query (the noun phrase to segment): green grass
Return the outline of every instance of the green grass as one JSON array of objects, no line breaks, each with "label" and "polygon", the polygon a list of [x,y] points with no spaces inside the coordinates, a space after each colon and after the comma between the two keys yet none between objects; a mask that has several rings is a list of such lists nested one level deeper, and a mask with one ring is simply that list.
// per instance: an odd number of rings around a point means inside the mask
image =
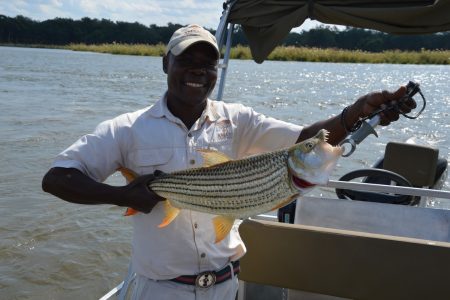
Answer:
[{"label": "green grass", "polygon": [[101,44],[97,45],[75,44],[71,44],[63,48],[76,51],[87,51],[105,53],[125,55],[130,55],[153,56],[160,56],[164,55],[165,51],[165,45],[161,44],[156,45],[136,44],[122,44],[117,43],[113,44]]},{"label": "green grass", "polygon": [[[269,55],[268,60],[287,61],[329,62],[366,63],[411,64],[450,64],[450,50],[445,50],[441,51],[437,50],[432,51],[428,50],[414,51],[386,51],[379,53],[374,53],[357,50],[355,51],[335,49],[326,49],[299,47],[278,47]],[[75,44],[71,44],[63,48],[78,51],[89,51],[116,54],[134,55],[155,56],[163,56],[166,47],[162,44],[152,45],[139,44],[135,45],[121,44],[105,44],[97,45]],[[235,59],[251,59],[251,54],[249,48],[239,45],[232,48],[230,54],[230,58]]]},{"label": "green grass", "polygon": [[354,51],[335,49],[325,49],[297,47],[278,47],[269,55],[269,60],[299,61],[320,62],[336,62],[359,63],[372,63],[376,64],[380,63],[397,64],[450,64],[450,51],[437,51],[423,50],[415,52],[411,51],[405,52],[396,50],[377,53],[366,52],[358,50]]}]

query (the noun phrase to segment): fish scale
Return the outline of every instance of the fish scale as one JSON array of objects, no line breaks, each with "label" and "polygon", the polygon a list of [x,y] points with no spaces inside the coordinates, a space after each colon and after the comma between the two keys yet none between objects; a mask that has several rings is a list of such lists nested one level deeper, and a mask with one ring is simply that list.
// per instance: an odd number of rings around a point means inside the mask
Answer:
[{"label": "fish scale", "polygon": [[227,215],[237,218],[248,217],[271,209],[284,201],[288,197],[299,192],[290,185],[287,166],[288,150],[282,150],[250,157],[237,161],[232,161],[207,168],[198,168],[172,173],[167,176],[158,178],[150,183],[149,187],[160,196],[170,200],[171,204],[181,209],[192,209],[208,213]]}]

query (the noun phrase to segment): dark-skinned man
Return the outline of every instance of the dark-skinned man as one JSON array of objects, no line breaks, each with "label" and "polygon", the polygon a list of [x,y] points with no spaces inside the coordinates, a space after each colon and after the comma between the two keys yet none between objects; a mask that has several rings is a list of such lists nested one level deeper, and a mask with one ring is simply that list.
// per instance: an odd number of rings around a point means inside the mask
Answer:
[{"label": "dark-skinned man", "polygon": [[[147,183],[154,178],[153,173],[157,170],[168,172],[201,166],[202,160],[196,148],[214,148],[234,159],[287,147],[314,135],[319,129],[324,128],[330,132],[329,142],[337,145],[347,134],[349,129],[361,118],[381,107],[404,96],[405,86],[392,93],[385,91],[365,95],[335,117],[303,127],[264,116],[243,105],[210,100],[209,97],[216,83],[219,51],[215,38],[199,25],[189,25],[176,31],[168,44],[166,54],[163,58],[163,70],[167,75],[167,92],[153,105],[135,112],[125,114],[99,124],[93,133],[82,137],[56,157],[52,167],[43,179],[43,189],[66,201],[83,204],[108,204],[133,208],[139,212],[132,217],[133,228],[132,257],[133,270],[137,273],[133,299],[235,299],[238,287],[239,258],[245,254],[245,247],[239,235],[236,224],[224,240],[216,244],[211,224],[212,215],[183,209],[176,219],[167,227],[157,228],[164,216],[162,198],[147,188]],[[132,170],[141,176],[127,185],[119,187],[101,183],[121,166]],[[386,125],[399,118],[398,112],[390,111],[381,114],[381,124]],[[412,99],[402,110],[408,111],[416,106]]]}]

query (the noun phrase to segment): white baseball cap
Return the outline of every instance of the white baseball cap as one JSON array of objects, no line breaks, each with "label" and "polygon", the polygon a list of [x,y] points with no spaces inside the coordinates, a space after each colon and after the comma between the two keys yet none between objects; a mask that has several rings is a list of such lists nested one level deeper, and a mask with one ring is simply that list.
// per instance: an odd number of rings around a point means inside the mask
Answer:
[{"label": "white baseball cap", "polygon": [[174,32],[166,48],[166,53],[167,55],[170,51],[173,55],[178,56],[189,47],[194,44],[200,42],[206,42],[213,46],[217,53],[220,58],[220,54],[216,40],[216,39],[209,31],[205,30],[202,26],[196,24],[192,24],[180,28]]}]

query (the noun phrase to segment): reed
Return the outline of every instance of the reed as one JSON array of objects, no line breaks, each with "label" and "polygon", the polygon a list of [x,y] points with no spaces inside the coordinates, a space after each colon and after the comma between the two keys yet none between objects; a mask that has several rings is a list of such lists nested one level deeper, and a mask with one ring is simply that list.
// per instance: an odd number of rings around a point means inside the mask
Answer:
[{"label": "reed", "polygon": [[[411,64],[450,64],[450,50],[435,50],[405,51],[393,50],[375,53],[358,50],[326,49],[299,47],[280,47],[274,48],[274,51],[269,55],[268,60],[287,61],[326,62],[365,63]],[[137,45],[123,44],[103,44],[97,45],[75,44],[71,44],[65,47],[68,49],[78,51],[89,51],[105,53],[131,55],[160,56],[164,55],[165,49],[165,45],[161,44],[155,45],[135,44]],[[230,54],[230,59],[251,59],[251,53],[249,47],[239,45],[231,49]]]},{"label": "reed", "polygon": [[308,62],[336,62],[359,63],[372,63],[377,64],[381,63],[396,64],[450,64],[450,50],[437,50],[405,51],[393,50],[375,53],[358,50],[353,51],[337,49],[326,49],[295,47],[278,47],[268,56],[268,60],[310,61]]},{"label": "reed", "polygon": [[140,44],[126,44],[115,43],[111,44],[100,44],[96,45],[78,44],[70,44],[64,48],[76,51],[85,51],[105,53],[125,55],[155,56],[162,56],[165,52],[165,45],[161,44],[154,45]]}]

